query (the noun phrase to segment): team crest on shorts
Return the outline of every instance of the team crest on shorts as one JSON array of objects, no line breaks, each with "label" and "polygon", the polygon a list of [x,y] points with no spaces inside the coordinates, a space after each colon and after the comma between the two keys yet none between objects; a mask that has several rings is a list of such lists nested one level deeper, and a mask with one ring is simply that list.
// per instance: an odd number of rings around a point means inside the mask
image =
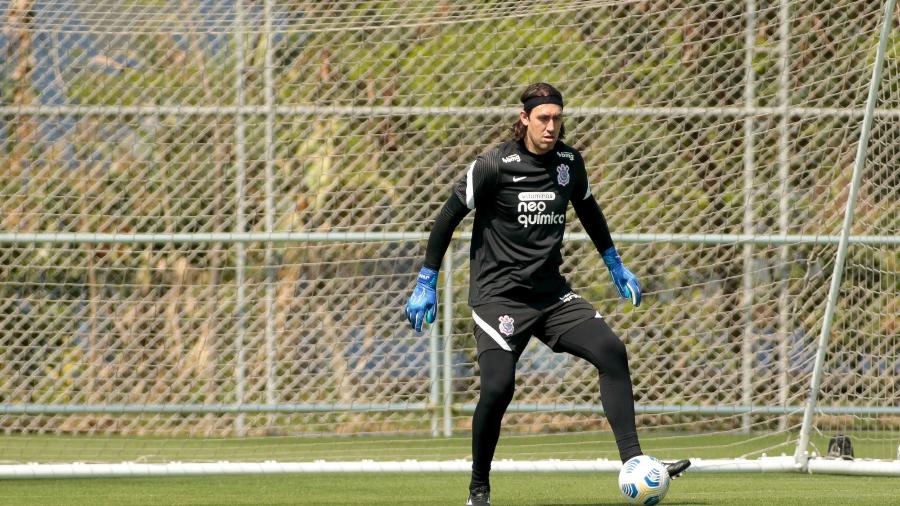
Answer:
[{"label": "team crest on shorts", "polygon": [[561,164],[557,167],[558,175],[558,184],[561,186],[565,186],[569,183],[570,179],[569,172],[569,167],[565,164]]},{"label": "team crest on shorts", "polygon": [[500,332],[508,336],[512,335],[514,332],[514,319],[508,315],[504,315],[499,317],[499,321],[500,323],[499,328]]}]

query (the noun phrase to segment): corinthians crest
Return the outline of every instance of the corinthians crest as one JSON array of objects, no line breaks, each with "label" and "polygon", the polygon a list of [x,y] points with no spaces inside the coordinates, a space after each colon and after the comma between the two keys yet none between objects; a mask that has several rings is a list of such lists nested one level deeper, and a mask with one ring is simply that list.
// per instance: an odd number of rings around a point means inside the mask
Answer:
[{"label": "corinthians crest", "polygon": [[565,186],[569,183],[570,179],[569,172],[569,166],[565,164],[561,164],[557,167],[558,175],[557,181],[560,186]]},{"label": "corinthians crest", "polygon": [[508,315],[504,315],[499,317],[499,321],[500,323],[499,328],[500,332],[508,336],[512,335],[514,332],[514,319]]}]

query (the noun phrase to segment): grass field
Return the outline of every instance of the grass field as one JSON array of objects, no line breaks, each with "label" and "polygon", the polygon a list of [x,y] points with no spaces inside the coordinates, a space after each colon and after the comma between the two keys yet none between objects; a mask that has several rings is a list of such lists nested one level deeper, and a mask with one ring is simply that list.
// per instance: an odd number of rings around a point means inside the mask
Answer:
[{"label": "grass field", "polygon": [[[178,461],[300,461],[327,460],[332,461],[385,460],[453,460],[470,458],[470,439],[468,433],[449,438],[382,436],[222,438],[192,438],[20,435],[0,436],[0,464],[35,462],[47,463],[136,461],[148,463]],[[796,434],[780,433],[743,434],[739,433],[672,433],[644,431],[641,436],[642,447],[647,452],[664,459],[691,457],[706,458],[756,458],[765,453],[771,456],[793,454],[796,446]],[[618,459],[618,454],[611,433],[577,433],[523,436],[504,435],[497,450],[496,459]],[[898,442],[895,434],[871,432],[850,435],[858,458],[894,459]],[[812,449],[822,455],[827,447],[828,435],[814,434],[811,440]]]},{"label": "grass field", "polygon": [[[466,501],[467,473],[410,473],[406,474],[311,474],[184,477],[9,480],[0,482],[0,505],[397,505],[461,505]],[[450,438],[324,437],[305,438],[287,437],[232,439],[75,437],[67,436],[0,436],[0,464],[35,462],[115,462],[128,461],[145,462],[238,460],[259,461],[265,459],[284,461],[338,460],[469,459],[469,437],[462,436]],[[690,473],[684,478],[676,480],[664,505],[790,505],[841,506],[899,504],[900,478],[787,474],[734,474]],[[622,505],[614,473],[497,473],[493,477],[494,505]],[[647,433],[642,440],[645,451],[662,458],[691,457],[710,458],[791,454],[796,442],[787,434],[713,434]],[[501,439],[496,459],[574,459],[617,458],[611,434],[575,434],[532,436],[507,436]],[[877,437],[860,435],[853,440],[858,456],[890,458],[887,434]],[[828,440],[822,434],[814,436],[814,446],[821,454]]]},{"label": "grass field", "polygon": [[[124,505],[464,505],[468,477],[461,473],[445,474],[351,474],[183,477],[7,481],[0,484],[0,505]],[[897,504],[900,478],[886,478],[788,474],[710,474],[696,473],[674,481],[664,505],[786,505],[841,506]],[[533,506],[615,505],[624,504],[616,487],[616,477],[613,473],[593,474],[584,473],[546,474],[520,473],[496,473],[492,480],[494,506]]]}]

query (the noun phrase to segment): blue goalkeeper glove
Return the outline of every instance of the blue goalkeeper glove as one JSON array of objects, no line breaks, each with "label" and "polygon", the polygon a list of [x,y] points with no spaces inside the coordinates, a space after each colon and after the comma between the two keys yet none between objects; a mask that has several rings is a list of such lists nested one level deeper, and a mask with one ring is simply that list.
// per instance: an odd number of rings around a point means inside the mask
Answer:
[{"label": "blue goalkeeper glove", "polygon": [[418,332],[422,330],[423,325],[423,321],[432,324],[435,320],[437,305],[437,298],[436,289],[438,278],[438,271],[423,267],[419,273],[416,286],[406,305],[406,315],[412,327]]},{"label": "blue goalkeeper glove", "polygon": [[613,281],[618,290],[621,297],[631,299],[633,305],[636,307],[641,304],[641,288],[635,275],[623,265],[621,258],[614,247],[610,247],[602,253],[602,257],[609,271]]}]

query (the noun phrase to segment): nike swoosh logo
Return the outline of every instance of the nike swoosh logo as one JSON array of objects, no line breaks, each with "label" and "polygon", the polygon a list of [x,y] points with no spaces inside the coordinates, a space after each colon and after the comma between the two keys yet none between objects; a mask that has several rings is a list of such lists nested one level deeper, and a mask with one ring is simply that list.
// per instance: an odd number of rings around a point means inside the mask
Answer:
[{"label": "nike swoosh logo", "polygon": [[513,179],[513,182],[518,182],[527,178],[527,176],[515,177],[515,176],[511,179]]}]

